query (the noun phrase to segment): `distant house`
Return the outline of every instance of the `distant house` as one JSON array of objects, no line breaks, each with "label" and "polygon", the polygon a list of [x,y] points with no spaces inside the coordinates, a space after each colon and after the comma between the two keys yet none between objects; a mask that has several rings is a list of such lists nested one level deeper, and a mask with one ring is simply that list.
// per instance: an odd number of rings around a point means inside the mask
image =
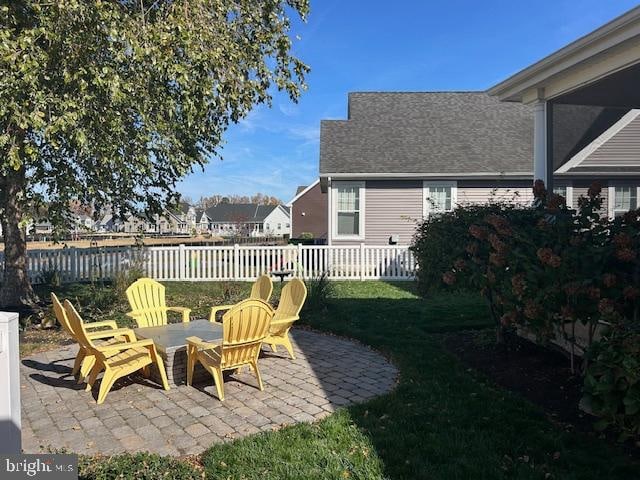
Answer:
[{"label": "distant house", "polygon": [[220,203],[207,209],[205,213],[209,221],[209,229],[214,235],[227,236],[257,237],[268,235],[280,236],[288,233],[290,228],[290,220],[287,208],[277,205],[239,204],[225,203]]},{"label": "distant house", "polygon": [[196,218],[195,229],[198,234],[209,232],[210,219],[207,215],[205,210],[201,209],[196,209]]},{"label": "distant house", "polygon": [[75,214],[72,218],[72,228],[73,232],[79,234],[91,232],[94,230],[95,222],[91,216],[84,214]]},{"label": "distant house", "polygon": [[[451,210],[457,205],[485,203],[493,199],[509,200],[528,205],[532,200],[531,186],[533,179],[533,111],[530,106],[500,101],[484,92],[426,92],[422,93],[353,93],[349,94],[348,119],[322,121],[320,147],[320,186],[327,195],[327,235],[329,244],[410,244],[418,221],[428,216]],[[640,194],[640,183],[633,169],[619,166],[635,162],[640,155],[640,111],[616,112],[563,106],[563,119],[569,127],[555,137],[555,157],[564,159],[554,174],[554,191],[564,196],[569,206],[575,207],[580,196],[585,194],[590,183],[597,179],[604,185],[603,194],[606,213],[613,216],[637,207]],[[300,198],[293,205],[294,230],[298,218],[295,205]]]},{"label": "distant house", "polygon": [[193,234],[196,230],[197,213],[195,207],[185,202],[181,202],[177,207],[167,209],[164,215],[171,224],[173,228],[171,228],[171,233],[182,234]]},{"label": "distant house", "polygon": [[300,238],[304,236],[311,236],[312,238],[326,241],[327,237],[327,193],[322,191],[320,184],[320,180],[317,180],[310,185],[298,187],[296,194],[291,201],[287,204],[290,208],[291,212],[291,238]]},{"label": "distant house", "polygon": [[143,218],[131,215],[124,220],[118,230],[124,233],[141,234],[148,233],[156,230],[156,226],[155,222],[151,221],[145,217]]},{"label": "distant house", "polygon": [[35,223],[30,225],[27,229],[32,235],[49,235],[53,234],[54,228],[52,223],[47,220],[42,219]]},{"label": "distant house", "polygon": [[95,224],[95,230],[100,233],[113,232],[117,231],[119,223],[115,218],[113,214],[109,213],[105,213]]},{"label": "distant house", "polygon": [[275,236],[280,237],[286,235],[291,235],[291,226],[290,211],[289,207],[282,205],[277,205],[266,215],[263,222],[264,228],[264,232],[266,236]]}]

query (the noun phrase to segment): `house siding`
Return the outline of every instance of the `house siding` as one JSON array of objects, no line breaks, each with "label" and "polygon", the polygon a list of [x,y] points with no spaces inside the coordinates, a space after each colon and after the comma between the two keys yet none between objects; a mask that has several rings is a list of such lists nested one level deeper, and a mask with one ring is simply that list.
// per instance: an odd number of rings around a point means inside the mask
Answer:
[{"label": "house siding", "polygon": [[305,232],[311,233],[316,239],[326,239],[328,222],[327,207],[328,195],[322,192],[319,182],[294,202],[291,206],[292,238],[298,238]]},{"label": "house siding", "polygon": [[365,185],[365,196],[366,200],[365,213],[365,243],[373,245],[388,245],[392,235],[399,235],[398,245],[407,245],[411,243],[416,227],[416,222],[422,219],[423,212],[422,189],[422,181],[367,181]]},{"label": "house siding", "polygon": [[[391,235],[399,235],[399,245],[407,245],[411,244],[417,223],[423,218],[423,180],[399,180],[385,181],[371,180],[365,182],[364,196],[365,200],[364,216],[365,220],[364,230],[365,234],[363,242],[369,245],[388,245]],[[500,180],[457,180],[457,201],[458,205],[483,204],[493,201],[510,201],[525,206],[531,205],[534,199],[530,180],[514,180],[510,181]],[[557,186],[572,186],[572,208],[577,208],[579,198],[587,195],[588,189],[595,179],[557,179]],[[630,185],[640,187],[640,180],[613,180],[601,180],[603,205],[601,213],[605,215],[608,210],[608,185]],[[354,240],[340,240],[332,237],[331,245],[355,245],[362,242]]]},{"label": "house siding", "polygon": [[638,153],[640,150],[640,117],[636,117],[630,123],[601,145],[586,158],[581,162],[580,167],[587,167],[612,165],[621,166],[640,166],[640,160]]},{"label": "house siding", "polygon": [[470,204],[483,204],[491,202],[511,202],[523,205],[530,205],[533,201],[533,196],[531,182],[527,180],[521,181],[512,181],[508,182],[503,180],[495,181],[467,181],[457,181],[457,203],[461,205]]}]

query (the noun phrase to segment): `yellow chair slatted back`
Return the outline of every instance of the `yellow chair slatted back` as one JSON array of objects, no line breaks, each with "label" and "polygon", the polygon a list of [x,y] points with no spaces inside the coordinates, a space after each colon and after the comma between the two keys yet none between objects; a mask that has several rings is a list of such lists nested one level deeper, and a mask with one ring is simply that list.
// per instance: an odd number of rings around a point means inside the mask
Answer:
[{"label": "yellow chair slatted back", "polygon": [[93,355],[103,360],[105,359],[104,354],[97,350],[95,345],[87,334],[87,332],[84,326],[84,322],[73,305],[69,300],[64,300],[64,309],[72,330],[75,334],[76,339],[80,345]]},{"label": "yellow chair slatted back", "polygon": [[53,308],[54,313],[57,320],[63,328],[72,338],[72,339],[76,340],[76,336],[72,328],[64,308],[56,295],[51,291],[51,297]]},{"label": "yellow chair slatted back", "polygon": [[[273,325],[270,334],[277,334],[284,333],[299,317],[299,314],[303,306],[307,296],[307,288],[303,281],[295,277],[285,285],[282,289],[279,303],[274,315],[273,322],[283,321],[277,325]],[[283,320],[290,320],[289,324]]]},{"label": "yellow chair slatted back", "polygon": [[167,324],[167,309],[165,297],[165,287],[160,283],[148,278],[140,278],[126,289],[126,295],[132,309],[132,313],[136,314],[135,319],[139,327],[147,327],[165,325]]},{"label": "yellow chair slatted back", "polygon": [[249,299],[256,299],[261,300],[265,302],[269,301],[273,291],[273,283],[271,279],[268,275],[262,275],[255,281],[252,287]]},{"label": "yellow chair slatted back", "polygon": [[224,315],[222,320],[223,326],[223,338],[221,358],[221,366],[225,369],[246,364],[257,360],[262,342],[268,333],[271,320],[274,314],[272,307],[268,304],[260,300],[248,299],[237,304]]}]

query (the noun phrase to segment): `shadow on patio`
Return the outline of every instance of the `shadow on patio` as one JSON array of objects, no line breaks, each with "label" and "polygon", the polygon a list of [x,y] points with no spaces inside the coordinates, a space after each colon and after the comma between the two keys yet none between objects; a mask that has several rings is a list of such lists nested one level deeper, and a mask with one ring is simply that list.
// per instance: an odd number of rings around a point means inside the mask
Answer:
[{"label": "shadow on patio", "polygon": [[80,453],[97,453],[106,454],[144,450],[171,455],[199,453],[215,443],[262,431],[268,431],[302,421],[313,421],[323,418],[342,406],[364,401],[391,390],[396,383],[397,371],[385,358],[362,345],[337,337],[297,328],[292,332],[297,359],[291,361],[282,349],[277,353],[264,349],[259,363],[265,385],[265,391],[258,390],[255,377],[246,370],[242,373],[227,375],[225,379],[225,402],[218,401],[212,377],[206,375],[191,388],[184,385],[165,391],[155,384],[135,374],[116,383],[103,405],[95,405],[95,395],[85,391],[70,374],[76,349],[72,346],[31,356],[22,361],[23,441],[25,451],[34,452],[49,445]]}]

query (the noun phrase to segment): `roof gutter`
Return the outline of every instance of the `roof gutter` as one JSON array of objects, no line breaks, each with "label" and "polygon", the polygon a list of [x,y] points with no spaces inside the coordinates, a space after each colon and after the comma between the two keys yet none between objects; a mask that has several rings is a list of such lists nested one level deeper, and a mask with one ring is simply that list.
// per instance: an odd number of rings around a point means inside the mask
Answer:
[{"label": "roof gutter", "polygon": [[320,173],[321,178],[330,178],[334,180],[347,179],[429,179],[435,178],[444,179],[458,179],[462,178],[469,179],[498,179],[502,178],[523,179],[533,179],[533,171],[528,172],[471,172],[449,173],[382,173],[378,172],[374,173]]}]

